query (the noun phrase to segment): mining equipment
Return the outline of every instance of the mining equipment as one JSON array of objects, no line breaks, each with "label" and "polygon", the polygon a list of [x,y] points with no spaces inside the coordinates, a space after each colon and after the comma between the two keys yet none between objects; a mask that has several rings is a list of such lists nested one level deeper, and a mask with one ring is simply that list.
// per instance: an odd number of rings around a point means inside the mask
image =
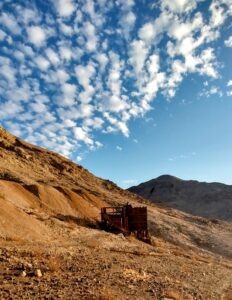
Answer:
[{"label": "mining equipment", "polygon": [[125,235],[129,235],[132,233],[134,233],[138,239],[148,243],[150,243],[150,239],[148,231],[147,220],[147,207],[133,207],[129,204],[125,204],[127,205],[116,207],[105,207],[101,208],[101,225],[104,230],[115,232],[121,232]]}]

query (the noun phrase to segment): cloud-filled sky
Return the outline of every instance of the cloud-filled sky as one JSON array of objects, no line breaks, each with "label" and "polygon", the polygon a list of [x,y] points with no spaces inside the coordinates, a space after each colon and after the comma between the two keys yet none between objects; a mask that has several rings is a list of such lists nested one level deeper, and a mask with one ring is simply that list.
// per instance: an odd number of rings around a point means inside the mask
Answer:
[{"label": "cloud-filled sky", "polygon": [[[227,169],[222,168],[220,158],[228,156],[232,146],[231,136],[226,134],[231,129],[232,93],[232,0],[167,0],[157,1],[135,0],[38,0],[30,1],[5,0],[0,2],[0,122],[3,127],[30,142],[58,152],[85,166],[98,175],[115,181],[122,186],[129,186],[146,179],[170,172],[183,177],[205,180],[218,180],[232,184],[232,180]],[[196,164],[209,171],[202,173],[202,169],[193,170]],[[220,164],[222,176],[216,176]],[[210,171],[214,160],[215,174]],[[224,168],[232,167],[231,159]],[[211,161],[206,160],[212,153]],[[222,146],[218,150],[218,142]]]}]

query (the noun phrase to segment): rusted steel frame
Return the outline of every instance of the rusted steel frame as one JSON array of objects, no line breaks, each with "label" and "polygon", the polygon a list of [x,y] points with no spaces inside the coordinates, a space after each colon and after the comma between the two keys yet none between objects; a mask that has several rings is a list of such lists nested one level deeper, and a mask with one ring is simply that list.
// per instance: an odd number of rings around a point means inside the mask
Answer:
[{"label": "rusted steel frame", "polygon": [[101,209],[101,216],[102,224],[110,229],[112,227],[119,229],[125,233],[129,234],[133,231],[135,233],[137,238],[145,241],[150,243],[150,240],[147,228],[147,207],[138,207],[134,208],[130,205],[126,205],[121,207],[105,207]]}]

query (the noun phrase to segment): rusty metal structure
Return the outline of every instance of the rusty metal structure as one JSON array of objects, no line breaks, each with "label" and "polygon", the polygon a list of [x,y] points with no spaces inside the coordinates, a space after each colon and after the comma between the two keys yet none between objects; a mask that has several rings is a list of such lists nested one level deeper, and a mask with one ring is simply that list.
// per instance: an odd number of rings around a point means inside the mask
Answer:
[{"label": "rusty metal structure", "polygon": [[101,224],[103,229],[111,231],[117,231],[121,232],[126,235],[130,235],[131,233],[135,234],[137,238],[145,242],[150,243],[150,239],[148,231],[147,220],[147,207],[133,207],[129,204],[126,205],[118,207],[105,207],[101,208]]}]

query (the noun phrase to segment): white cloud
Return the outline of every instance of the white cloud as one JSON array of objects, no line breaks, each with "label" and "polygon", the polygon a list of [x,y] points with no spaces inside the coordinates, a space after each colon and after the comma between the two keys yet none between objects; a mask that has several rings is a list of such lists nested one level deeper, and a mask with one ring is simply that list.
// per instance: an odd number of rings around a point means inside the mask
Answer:
[{"label": "white cloud", "polygon": [[206,89],[206,88],[202,90],[199,94],[200,97],[204,97],[208,98],[212,95],[219,95],[217,96],[221,97],[223,96],[223,92],[221,90],[218,86],[211,86],[211,87]]},{"label": "white cloud", "polygon": [[95,148],[97,149],[103,147],[103,144],[101,142],[97,141],[95,143]]},{"label": "white cloud", "polygon": [[8,84],[14,85],[16,80],[15,75],[16,77],[16,69],[11,65],[11,61],[7,58],[3,57],[0,56],[0,73],[8,82]]},{"label": "white cloud", "polygon": [[135,4],[134,0],[128,0],[126,1],[122,0],[118,0],[118,5],[120,5],[120,6],[123,11],[127,11],[132,9],[132,8]]},{"label": "white cloud", "polygon": [[211,5],[210,5],[209,9],[211,12],[211,21],[210,19],[211,26],[216,27],[221,26],[224,22],[227,16],[226,15],[226,11],[225,13],[224,7],[221,6],[221,1],[215,0],[217,1],[212,1]]},{"label": "white cloud", "polygon": [[111,60],[111,68],[109,72],[108,81],[108,86],[110,89],[112,93],[112,95],[119,96],[120,96],[121,92],[121,84],[122,82],[120,78],[121,76],[121,63],[117,54],[113,53],[112,52],[110,56]]},{"label": "white cloud", "polygon": [[160,16],[153,21],[152,21],[145,23],[140,29],[138,34],[141,40],[145,42],[147,46],[151,46],[150,45],[159,43],[160,39],[160,35],[166,31],[172,26],[173,26],[173,15],[165,10],[159,15]]},{"label": "white cloud", "polygon": [[86,49],[91,52],[95,51],[97,49],[98,39],[96,35],[95,28],[92,23],[91,23],[88,21],[83,24],[83,30],[82,28],[83,33],[85,36],[87,40],[86,45]]},{"label": "white cloud", "polygon": [[225,45],[228,47],[232,47],[232,36],[231,36],[225,41]]},{"label": "white cloud", "polygon": [[95,1],[91,0],[86,0],[83,6],[82,7],[82,11],[87,14],[90,18],[93,24],[97,27],[101,27],[103,24],[105,20],[105,19],[104,15],[101,14],[102,10],[96,12],[95,7],[95,3],[100,4]]},{"label": "white cloud", "polygon": [[20,102],[18,101],[28,102],[28,101],[30,98],[31,94],[31,90],[29,84],[27,82],[23,82],[21,86],[20,87],[18,86],[17,88],[13,87],[11,91],[11,89],[7,91],[7,98],[11,99],[13,101]]},{"label": "white cloud", "polygon": [[162,87],[165,81],[165,77],[164,73],[156,73],[155,75],[151,77],[147,83],[142,89],[144,96],[143,100],[148,101],[148,102],[152,100],[154,98],[160,87]]},{"label": "white cloud", "polygon": [[55,51],[51,48],[47,48],[45,52],[50,62],[54,65],[55,65],[59,64],[60,60],[59,57]]},{"label": "white cloud", "polygon": [[46,35],[43,29],[39,26],[30,26],[32,27],[28,27],[27,30],[28,37],[30,42],[36,46],[42,46],[44,43],[46,39]]},{"label": "white cloud", "polygon": [[86,13],[90,15],[91,18],[94,18],[95,16],[94,2],[91,0],[86,0],[82,10]]},{"label": "white cloud", "polygon": [[92,115],[94,108],[92,105],[84,103],[85,104],[81,104],[79,107],[79,110],[80,118],[90,118]]},{"label": "white cloud", "polygon": [[96,118],[86,119],[84,120],[83,125],[89,127],[93,127],[94,129],[98,129],[102,128],[102,126],[104,122],[104,120],[98,117],[94,117]]},{"label": "white cloud", "polygon": [[83,12],[82,14],[81,10],[77,10],[75,14],[75,22],[81,24],[83,20]]},{"label": "white cloud", "polygon": [[62,85],[62,91],[65,96],[70,97],[74,97],[76,92],[76,86],[73,84],[66,83]]},{"label": "white cloud", "polygon": [[37,113],[45,113],[47,111],[47,107],[42,103],[38,102],[33,102],[35,103],[31,103],[30,106],[32,110],[33,111]]},{"label": "white cloud", "polygon": [[129,53],[130,57],[129,61],[132,66],[137,74],[141,72],[142,72],[147,56],[148,52],[148,50],[145,44],[142,40],[135,40],[131,43],[130,47],[130,51]]},{"label": "white cloud", "polygon": [[62,59],[66,60],[70,60],[72,57],[72,51],[69,47],[63,46],[61,46],[60,49],[60,55]]},{"label": "white cloud", "polygon": [[32,57],[34,56],[34,52],[32,48],[29,46],[28,45],[20,44],[20,50],[26,55]]},{"label": "white cloud", "polygon": [[91,138],[89,137],[87,132],[85,131],[80,127],[76,127],[74,128],[73,129],[74,135],[77,140],[78,141],[82,141],[86,144],[89,145],[93,145],[93,142]]},{"label": "white cloud", "polygon": [[41,17],[35,5],[32,10],[31,8],[17,6],[17,19],[26,26],[30,23],[35,23],[37,24],[41,22]]},{"label": "white cloud", "polygon": [[76,125],[76,123],[71,120],[67,119],[63,121],[63,124],[68,127],[75,127]]},{"label": "white cloud", "polygon": [[154,38],[156,33],[155,30],[154,25],[150,22],[143,25],[143,26],[139,31],[139,35],[140,39],[146,42],[150,43]]},{"label": "white cloud", "polygon": [[90,63],[89,64],[85,66],[81,65],[76,66],[75,70],[76,76],[80,84],[85,88],[87,88],[89,86],[91,78],[92,78],[96,71],[94,65]]},{"label": "white cloud", "polygon": [[202,13],[196,13],[194,16],[193,20],[190,22],[183,22],[180,20],[174,21],[172,25],[172,26],[169,27],[168,31],[169,35],[179,41],[188,36],[191,36],[195,31],[199,31],[202,28],[203,24],[203,18],[201,14]]},{"label": "white cloud", "polygon": [[232,86],[232,80],[229,80],[227,84],[227,86]]},{"label": "white cloud", "polygon": [[22,113],[23,112],[23,108],[20,103],[17,103],[10,101],[4,103],[0,103],[0,116],[1,120],[8,119],[11,117],[13,117]]},{"label": "white cloud", "polygon": [[124,101],[119,97],[119,96],[113,95],[107,100],[105,107],[108,110],[112,112],[119,112],[125,110],[127,107],[128,109],[128,104]]},{"label": "white cloud", "polygon": [[126,124],[120,121],[115,124],[118,129],[122,132],[124,136],[129,137],[129,130]]},{"label": "white cloud", "polygon": [[220,96],[221,98],[223,95],[222,91],[218,88],[219,87],[214,86],[210,88],[212,89],[209,90],[209,94],[213,95],[216,94]]},{"label": "white cloud", "polygon": [[5,38],[6,37],[6,33],[2,30],[0,28],[0,41],[3,41]]},{"label": "white cloud", "polygon": [[36,61],[37,66],[40,70],[45,71],[47,70],[50,64],[49,61],[42,56],[39,56],[35,58],[35,63]]},{"label": "white cloud", "polygon": [[94,94],[95,90],[92,85],[87,85],[86,87],[85,85],[84,92],[83,90],[80,94],[79,92],[79,99],[82,103],[86,103],[86,104],[90,102],[91,102],[93,94]]},{"label": "white cloud", "polygon": [[[219,76],[220,65],[216,58],[216,43],[212,43],[220,37],[222,26],[232,12],[231,0],[212,0],[209,13],[207,17],[196,10],[199,0],[162,0],[159,7],[148,4],[154,13],[147,14],[134,7],[137,2],[133,0],[123,1],[87,0],[83,2],[68,0],[52,0],[58,11],[56,16],[48,9],[44,14],[40,7],[24,8],[18,4],[14,14],[0,13],[0,40],[5,40],[1,51],[8,57],[0,57],[0,92],[4,102],[15,103],[12,114],[6,106],[1,106],[5,113],[0,112],[11,125],[15,119],[20,121],[17,130],[32,139],[32,131],[35,142],[68,155],[84,143],[91,151],[103,146],[100,142],[96,141],[97,131],[107,133],[119,132],[128,138],[129,134],[128,124],[131,119],[144,116],[146,112],[152,109],[152,104],[159,92],[169,99],[174,96],[184,78],[190,74],[201,75],[211,77],[208,86],[203,87],[202,96],[213,95],[222,96],[222,91],[211,82]],[[116,20],[113,26],[109,28],[107,21],[111,20],[112,12]],[[231,36],[224,42],[227,47],[232,46]],[[46,48],[46,40],[52,36],[51,44]],[[25,34],[15,38],[15,34],[20,31]],[[229,87],[226,94],[231,95]],[[135,22],[139,24],[139,28],[135,27]]]},{"label": "white cloud", "polygon": [[68,73],[64,70],[63,69],[59,69],[58,71],[57,69],[56,75],[58,79],[60,82],[64,82],[68,81],[70,77]]},{"label": "white cloud", "polygon": [[83,157],[79,155],[76,157],[76,160],[77,162],[81,162],[83,159]]},{"label": "white cloud", "polygon": [[63,97],[61,97],[58,99],[58,103],[62,106],[70,106],[74,105],[76,100],[75,101],[76,95],[76,85],[67,83],[63,83],[61,87],[62,93],[63,93]]},{"label": "white cloud", "polygon": [[73,31],[73,28],[72,27],[67,25],[63,23],[60,24],[60,28],[62,32],[62,33],[68,36],[72,35]]},{"label": "white cloud", "polygon": [[123,148],[117,145],[116,148],[118,151],[122,151],[123,149]]},{"label": "white cloud", "polygon": [[120,21],[124,35],[127,39],[129,39],[130,33],[133,28],[134,25],[136,20],[136,15],[131,11],[128,12],[122,16],[121,20]]},{"label": "white cloud", "polygon": [[14,57],[20,61],[23,61],[25,57],[24,53],[18,50],[14,51]]},{"label": "white cloud", "polygon": [[107,112],[104,112],[103,115],[110,123],[113,126],[108,126],[105,131],[106,133],[110,133],[113,132],[118,131],[118,130],[122,132],[124,136],[129,137],[129,130],[127,126],[124,122],[120,121],[116,118],[111,115]]},{"label": "white cloud", "polygon": [[200,68],[199,69],[199,73],[201,74],[205,74],[209,76],[210,77],[216,78],[218,77],[218,73],[214,66],[215,64],[214,62],[215,58],[214,51],[212,48],[208,48],[202,51],[200,59],[201,59],[201,64],[202,64]]},{"label": "white cloud", "polygon": [[191,11],[197,6],[197,2],[199,2],[199,0],[171,0],[173,1],[167,0],[162,0],[161,5],[162,9],[164,9],[166,8],[173,12],[178,13],[182,13],[186,12]]},{"label": "white cloud", "polygon": [[159,56],[156,54],[152,54],[149,58],[148,67],[147,67],[150,74],[150,76],[151,76],[159,71]]},{"label": "white cloud", "polygon": [[100,66],[100,70],[103,71],[104,71],[105,68],[109,60],[108,56],[104,53],[97,53],[95,57],[98,62]]},{"label": "white cloud", "polygon": [[21,34],[21,29],[18,24],[16,20],[15,21],[15,17],[8,13],[4,13],[4,11],[0,16],[0,24],[1,24],[11,31],[13,34],[17,35]]},{"label": "white cloud", "polygon": [[63,17],[67,17],[71,16],[74,13],[75,9],[75,5],[74,5],[72,0],[56,0],[54,3],[60,16]]}]

